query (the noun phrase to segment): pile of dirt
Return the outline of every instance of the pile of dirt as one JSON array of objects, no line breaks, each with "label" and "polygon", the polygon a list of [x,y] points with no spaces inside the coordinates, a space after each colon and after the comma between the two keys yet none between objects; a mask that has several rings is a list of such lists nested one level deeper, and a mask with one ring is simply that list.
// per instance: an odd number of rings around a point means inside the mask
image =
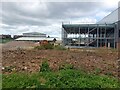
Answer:
[{"label": "pile of dirt", "polygon": [[31,73],[35,72],[39,72],[40,68],[40,66],[44,60],[47,60],[51,69],[54,71],[56,71],[58,70],[60,65],[64,63],[66,63],[73,64],[75,69],[82,69],[88,72],[93,72],[101,74],[112,74],[113,76],[117,76],[117,53],[114,51],[106,51],[100,50],[99,52],[97,51],[92,52],[88,51],[80,50],[82,51],[62,50],[3,50],[2,53],[3,58],[2,56],[3,73],[20,72],[27,72]]}]

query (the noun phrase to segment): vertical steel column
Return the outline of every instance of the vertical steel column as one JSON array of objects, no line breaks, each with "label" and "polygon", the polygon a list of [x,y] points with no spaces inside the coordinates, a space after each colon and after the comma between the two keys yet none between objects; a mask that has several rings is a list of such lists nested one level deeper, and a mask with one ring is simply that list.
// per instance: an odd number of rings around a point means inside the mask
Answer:
[{"label": "vertical steel column", "polygon": [[[73,38],[75,41],[75,28],[74,26],[73,34]],[[75,46],[75,42],[74,40],[73,46]]]},{"label": "vertical steel column", "polygon": [[105,42],[105,47],[107,47],[107,37],[106,36],[107,24],[105,24],[105,38],[104,36]]},{"label": "vertical steel column", "polygon": [[81,43],[80,37],[81,39],[80,30],[80,25],[79,27],[79,47]]},{"label": "vertical steel column", "polygon": [[115,29],[116,31],[116,29],[114,24],[114,50],[116,47],[116,42],[115,44],[116,40],[116,35],[115,37],[116,33]]},{"label": "vertical steel column", "polygon": [[88,34],[87,32],[88,36],[87,42],[88,42],[87,46],[89,46],[90,42],[90,38],[89,31],[89,24],[88,27]]},{"label": "vertical steel column", "polygon": [[99,34],[99,30],[98,26],[100,25],[97,25],[97,47],[98,49],[98,44],[99,44],[98,42],[99,38],[98,40]]},{"label": "vertical steel column", "polygon": [[62,38],[62,46],[64,44],[63,35],[63,27],[61,28],[62,32],[61,36]]},{"label": "vertical steel column", "polygon": [[71,47],[71,38],[72,34],[71,31],[71,27],[70,29],[70,36],[71,34],[69,41],[70,39],[69,44]]},{"label": "vertical steel column", "polygon": [[[86,27],[85,30],[85,39],[86,43],[85,41],[85,45],[87,48],[87,43],[86,32]],[[87,26],[87,28],[88,28],[88,27]]]},{"label": "vertical steel column", "polygon": [[64,38],[65,40],[64,32],[64,28],[62,26],[62,35],[63,45],[65,45],[65,41]]},{"label": "vertical steel column", "polygon": [[100,35],[99,36],[100,40],[99,38],[100,48],[101,46],[101,40],[102,36],[101,31],[101,27],[98,29],[100,29],[99,32]]},{"label": "vertical steel column", "polygon": [[65,33],[66,35],[65,30],[64,28],[64,44],[66,44],[66,43],[65,39],[66,41],[65,37]]}]

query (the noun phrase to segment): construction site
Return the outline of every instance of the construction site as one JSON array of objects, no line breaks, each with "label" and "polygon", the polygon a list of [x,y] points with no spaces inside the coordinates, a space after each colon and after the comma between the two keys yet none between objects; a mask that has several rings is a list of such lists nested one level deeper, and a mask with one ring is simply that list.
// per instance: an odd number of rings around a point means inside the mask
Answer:
[{"label": "construction site", "polygon": [[[64,25],[64,24],[62,25],[63,29],[63,35],[64,33],[63,41],[64,45],[73,46],[77,46],[81,47],[79,46],[84,47],[82,46],[89,47],[111,47],[116,48],[116,40],[115,37],[116,39],[115,35],[116,37],[115,28],[115,24],[107,24],[109,25],[105,24],[107,25],[97,24],[99,25],[95,24],[91,25],[89,24],[85,25],[87,24],[75,25],[66,24]],[[69,35],[72,34],[71,36]]]},{"label": "construction site", "polygon": [[66,46],[73,48],[88,47],[97,47],[95,48],[102,47],[115,48],[119,48],[120,44],[119,46],[120,40],[120,29],[119,25],[120,21],[119,22],[118,16],[119,8],[117,9],[107,16],[100,21],[95,24],[70,24],[72,23],[66,24],[62,23],[62,37],[63,45]]},{"label": "construction site", "polygon": [[21,35],[15,35],[12,39],[10,35],[0,35],[1,42],[0,44],[1,54],[0,59],[1,57],[1,62],[0,68],[1,66],[2,85],[3,89],[12,88],[62,88],[99,88],[116,88],[120,87],[119,83],[120,79],[120,17],[119,19],[120,8],[118,8],[110,14],[105,17],[100,21],[94,24],[85,24],[65,23],[63,22],[61,26],[62,30],[61,34],[62,38],[47,36],[46,34],[39,32],[30,32],[24,33]]}]

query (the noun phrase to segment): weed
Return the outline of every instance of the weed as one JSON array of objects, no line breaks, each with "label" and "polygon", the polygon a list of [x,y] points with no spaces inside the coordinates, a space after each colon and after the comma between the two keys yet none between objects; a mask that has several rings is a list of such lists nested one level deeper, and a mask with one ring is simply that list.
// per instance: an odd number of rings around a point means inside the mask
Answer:
[{"label": "weed", "polygon": [[48,63],[46,59],[45,61],[43,61],[41,66],[40,67],[40,72],[46,72],[50,71],[50,68]]},{"label": "weed", "polygon": [[15,40],[13,39],[8,38],[6,39],[0,39],[0,43],[5,43]]},{"label": "weed", "polygon": [[34,47],[34,49],[41,50],[53,49],[54,48],[52,44],[49,43],[47,44]]},{"label": "weed", "polygon": [[115,78],[109,77],[105,75],[103,76],[92,74],[88,74],[84,72],[78,71],[80,70],[67,69],[65,70],[63,69],[57,72],[44,72],[33,74],[32,74],[18,73],[15,74],[15,73],[7,75],[4,75],[3,73],[2,82],[3,88],[120,88],[119,84],[118,86],[118,82],[117,78]]},{"label": "weed", "polygon": [[58,50],[65,50],[67,49],[63,46],[59,45],[55,46],[49,43],[48,44],[37,46],[34,47],[34,49],[41,50],[53,49]]},{"label": "weed", "polygon": [[72,64],[64,63],[59,66],[59,70],[65,69],[64,70],[70,69],[74,69],[74,66]]},{"label": "weed", "polygon": [[113,76],[112,72],[106,72],[105,74],[109,76]]},{"label": "weed", "polygon": [[94,72],[94,74],[98,74],[102,71],[101,70],[100,68],[96,68]]},{"label": "weed", "polygon": [[66,50],[66,48],[64,46],[58,45],[53,47],[55,48],[53,49],[58,50]]},{"label": "weed", "polygon": [[8,67],[4,67],[3,71],[8,72],[10,72],[14,70],[15,68],[15,66],[6,66]]}]

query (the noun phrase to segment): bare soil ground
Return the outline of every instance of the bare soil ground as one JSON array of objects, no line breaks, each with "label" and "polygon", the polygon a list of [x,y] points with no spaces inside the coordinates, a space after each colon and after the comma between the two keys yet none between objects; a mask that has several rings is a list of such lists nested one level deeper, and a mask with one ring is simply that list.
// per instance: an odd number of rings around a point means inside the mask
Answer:
[{"label": "bare soil ground", "polygon": [[22,48],[23,49],[27,49],[31,48],[36,45],[35,42],[25,41],[13,41],[3,44],[2,45],[2,49],[7,50],[12,50],[21,49]]},{"label": "bare soil ground", "polygon": [[[22,45],[25,46],[25,43],[27,48],[28,46],[32,46],[36,45],[33,43],[27,44],[28,43],[22,42],[15,42],[13,43],[7,43],[7,45],[5,46],[3,46],[2,55],[2,61],[3,73],[6,74],[13,72],[26,72],[30,73],[39,72],[40,68],[40,66],[44,60],[48,60],[49,65],[50,67],[53,71],[57,71],[58,70],[60,65],[64,63],[66,63],[73,64],[76,69],[81,69],[86,71],[87,72],[99,72],[99,74],[113,74],[111,75],[116,76],[118,75],[118,71],[117,66],[118,68],[117,59],[117,53],[115,50],[107,49],[102,49],[104,48],[98,49],[89,49],[91,50],[85,49],[80,49],[62,50],[42,50],[26,49],[28,50],[22,49],[15,49],[16,45],[21,47]],[[7,67],[8,69],[7,71],[3,68]],[[9,47],[6,46],[8,45]]]}]

